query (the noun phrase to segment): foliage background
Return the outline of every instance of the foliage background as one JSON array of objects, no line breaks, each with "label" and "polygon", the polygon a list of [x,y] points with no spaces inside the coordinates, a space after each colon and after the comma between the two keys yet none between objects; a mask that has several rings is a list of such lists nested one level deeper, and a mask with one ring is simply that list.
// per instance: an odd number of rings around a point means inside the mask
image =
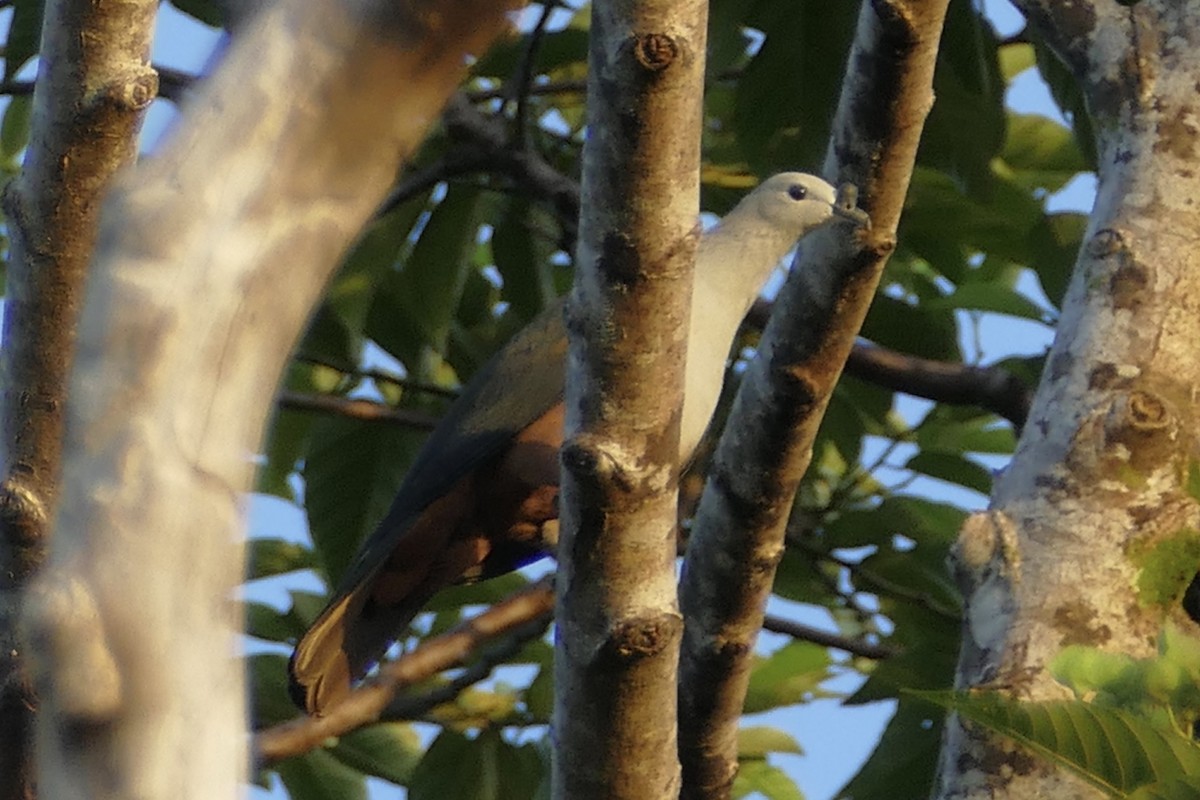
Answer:
[{"label": "foliage background", "polygon": [[[937,748],[939,711],[913,698],[903,699],[876,746],[875,733],[892,713],[900,688],[946,688],[957,650],[957,595],[943,562],[966,510],[980,507],[1014,442],[1011,424],[982,409],[918,400],[851,376],[843,380],[829,411],[797,508],[788,555],[780,569],[772,613],[903,650],[878,663],[779,635],[763,635],[763,660],[752,683],[740,790],[777,798],[830,796],[848,778],[856,797],[922,796]],[[937,92],[893,260],[863,332],[869,342],[909,355],[946,362],[998,365],[1034,385],[1084,223],[1089,159],[1077,95],[1005,3],[953,0],[939,64]],[[416,165],[435,178],[377,220],[345,263],[302,344],[285,389],[302,397],[364,398],[436,416],[446,397],[412,389],[415,384],[454,388],[569,282],[571,215],[494,162],[464,170],[454,161],[476,134],[449,129],[432,138]],[[326,578],[335,581],[357,543],[384,511],[423,435],[419,429],[281,408],[263,450],[260,494],[250,502],[255,561],[247,593],[255,726],[279,722],[295,714],[282,691],[287,646],[321,607]],[[714,0],[712,10],[703,207],[718,215],[759,176],[819,164],[857,7],[852,2]],[[410,797],[529,797],[540,785],[545,755],[540,745],[549,708],[548,645],[534,641],[495,676],[425,716],[429,725],[379,724],[260,776],[264,784],[299,798],[366,796],[366,775],[381,797],[407,785]],[[476,64],[471,94],[483,115],[501,114],[511,151],[534,152],[563,174],[573,175],[578,159],[587,14],[564,9],[553,14],[544,34],[515,39]],[[21,0],[10,4],[5,73],[12,99],[0,127],[0,167],[15,172],[25,143],[28,102],[15,88],[32,73],[39,4]],[[219,23],[221,15],[208,0],[180,0],[158,40],[157,60],[193,72],[218,36],[198,22]],[[451,626],[468,607],[501,598],[525,578],[514,576],[444,595],[417,624],[413,639]],[[146,129],[148,143],[161,134],[171,110],[161,101]],[[1030,93],[1041,77],[1057,101]],[[514,89],[524,100],[503,103],[493,95]]]}]

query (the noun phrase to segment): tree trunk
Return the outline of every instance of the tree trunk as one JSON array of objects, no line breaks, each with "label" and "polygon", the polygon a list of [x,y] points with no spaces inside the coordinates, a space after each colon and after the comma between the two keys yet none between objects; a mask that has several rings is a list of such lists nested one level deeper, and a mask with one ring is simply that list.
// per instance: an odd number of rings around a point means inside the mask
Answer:
[{"label": "tree trunk", "polygon": [[295,0],[271,7],[233,43],[217,75],[192,99],[185,119],[160,154],[130,174],[107,208],[81,323],[81,345],[71,379],[61,504],[50,562],[29,593],[24,614],[44,712],[39,723],[40,790],[48,797],[232,798],[244,792],[245,750],[242,665],[234,656],[240,613],[231,599],[242,574],[241,507],[253,471],[252,461],[285,359],[334,266],[385,194],[404,158],[413,152],[464,72],[467,55],[479,53],[506,25],[506,5],[476,0],[396,3]]},{"label": "tree trunk", "polygon": [[675,579],[677,466],[693,264],[699,235],[699,168],[707,5],[703,0],[622,0],[594,4],[589,49],[588,140],[584,149],[583,204],[575,286],[567,311],[571,337],[567,384],[559,555],[552,796],[560,800],[677,798],[679,789],[676,725],[676,674],[682,623],[677,604]]},{"label": "tree trunk", "polygon": [[[1200,222],[1194,107],[1200,76],[1200,27],[1192,10],[1171,0],[1143,0],[1129,7],[1109,2],[1018,2],[1067,63],[1084,90],[1098,135],[1099,190],[1047,364],[1013,462],[996,481],[991,511],[968,518],[956,546],[956,564],[967,602],[958,686],[997,688],[1019,699],[1045,700],[1070,696],[1047,669],[1066,645],[1080,644],[1137,657],[1151,656],[1164,621],[1171,618],[1195,634],[1198,628],[1160,588],[1139,583],[1144,555],[1200,527],[1200,510],[1185,486],[1200,453],[1200,360],[1195,355],[1200,336],[1200,251],[1190,241]],[[948,725],[940,763],[940,798],[1099,798],[1102,793],[1008,743],[974,728]]]}]

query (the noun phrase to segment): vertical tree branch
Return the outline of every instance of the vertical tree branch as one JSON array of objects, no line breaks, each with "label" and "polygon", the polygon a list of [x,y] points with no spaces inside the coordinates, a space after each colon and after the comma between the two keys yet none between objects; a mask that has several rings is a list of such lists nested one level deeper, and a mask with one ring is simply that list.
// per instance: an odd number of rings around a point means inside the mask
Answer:
[{"label": "vertical tree branch", "polygon": [[863,3],[824,169],[827,180],[851,180],[861,187],[875,227],[857,247],[848,246],[842,229],[821,230],[809,237],[776,306],[756,358],[747,371],[717,451],[689,544],[681,586],[681,604],[686,622],[680,673],[680,748],[686,798],[728,798],[737,769],[737,731],[749,678],[753,648],[784,544],[785,524],[800,480],[809,464],[813,439],[891,251],[924,120],[932,104],[932,79],[947,0],[891,0]]},{"label": "vertical tree branch", "polygon": [[676,736],[675,680],[682,623],[677,606],[674,568],[679,421],[690,310],[691,268],[698,240],[698,182],[707,3],[701,0],[610,0],[594,3],[589,52],[589,137],[584,150],[582,216],[576,282],[568,310],[570,341],[559,557],[552,795],[560,800],[677,798],[679,788]]},{"label": "vertical tree branch", "polygon": [[[1186,482],[1196,472],[1200,450],[1200,363],[1195,354],[1200,335],[1200,252],[1195,241],[1200,224],[1200,175],[1196,169],[1195,88],[1200,79],[1200,26],[1186,7],[1169,0],[1143,0],[1128,8],[1115,3],[1025,3],[1035,21],[1048,41],[1070,39],[1086,59],[1075,63],[1097,131],[1098,192],[1044,372],[1011,464],[995,480],[991,509],[965,521],[953,554],[966,609],[956,684],[961,688],[995,688],[1017,699],[1050,700],[1070,695],[1051,675],[1050,664],[1068,643],[1135,657],[1150,657],[1165,620],[1178,620],[1194,637],[1200,632],[1178,605],[1194,575],[1196,565],[1182,565],[1177,578],[1152,587],[1143,584],[1143,569],[1156,551],[1171,553],[1179,539],[1200,527],[1200,506]],[[938,798],[1097,798],[1103,793],[1049,763],[1033,762],[1013,743],[952,722],[945,729],[938,776]],[[979,764],[1023,766],[981,770]]]},{"label": "vertical tree branch", "polygon": [[106,4],[74,0],[52,0],[46,4],[38,78],[32,102],[31,136],[22,173],[6,187],[2,200],[11,244],[6,280],[3,359],[0,363],[0,439],[3,451],[0,478],[0,799],[33,797],[32,710],[37,705],[15,634],[21,590],[44,558],[49,523],[57,501],[67,377],[73,353],[87,264],[94,245],[101,197],[114,172],[134,160],[142,116],[157,92],[157,75],[148,65],[157,2],[151,0]]},{"label": "vertical tree branch", "polygon": [[61,499],[50,562],[29,593],[24,616],[44,711],[39,722],[40,791],[48,797],[233,797],[241,794],[245,763],[242,664],[232,656],[241,618],[231,597],[243,571],[240,504],[283,361],[334,265],[388,189],[401,161],[414,151],[474,55],[505,28],[506,4],[474,0],[285,0],[264,12],[233,42],[219,71],[190,101],[183,122],[159,155],[130,174],[106,207],[81,327],[81,345],[71,378]]}]

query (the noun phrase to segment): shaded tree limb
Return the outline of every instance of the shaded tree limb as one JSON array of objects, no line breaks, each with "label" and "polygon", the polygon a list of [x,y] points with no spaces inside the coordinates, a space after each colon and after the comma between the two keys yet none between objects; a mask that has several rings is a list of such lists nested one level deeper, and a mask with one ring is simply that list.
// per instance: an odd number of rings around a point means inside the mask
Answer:
[{"label": "shaded tree limb", "polygon": [[[1010,421],[1019,430],[1024,425],[1032,398],[1032,390],[1017,376],[1000,366],[981,367],[957,362],[941,361],[914,356],[871,343],[855,342],[845,366],[846,374],[884,388],[950,405],[975,405]],[[748,324],[763,328],[769,319],[773,303],[760,298],[748,316]]]},{"label": "shaded tree limb", "polygon": [[685,798],[728,798],[737,769],[737,732],[750,672],[750,658],[784,544],[786,522],[799,481],[809,463],[816,430],[868,308],[894,240],[924,120],[932,104],[932,77],[948,0],[895,0],[862,3],[825,165],[826,178],[852,181],[861,188],[875,227],[854,247],[834,229],[814,234],[788,278],[755,359],[748,367],[718,449],[689,543],[680,591],[686,625],[681,663],[680,726]]},{"label": "shaded tree limb", "polygon": [[1033,393],[1018,377],[1001,367],[985,367],[938,361],[905,354],[886,348],[855,343],[846,364],[846,373],[881,387],[948,404],[978,406],[1012,422],[1018,430],[1025,424]]},{"label": "shaded tree limb", "polygon": [[260,732],[254,738],[255,762],[263,766],[310,751],[332,736],[337,736],[385,718],[409,718],[453,696],[421,695],[426,699],[397,697],[400,690],[468,662],[487,643],[506,637],[505,646],[518,646],[541,634],[552,619],[554,603],[553,580],[546,577],[447,632],[424,642],[411,652],[394,661],[381,665],[378,675],[366,681],[323,717],[302,717]]},{"label": "shaded tree limb", "polygon": [[408,391],[450,399],[458,398],[460,390],[436,384],[410,379],[385,370],[367,368],[337,360],[305,353],[293,354],[293,360],[299,363],[325,367],[355,378],[368,379],[376,383],[386,383]]},{"label": "shaded tree limb", "polygon": [[[17,621],[24,600],[19,595],[45,558],[51,521],[58,501],[67,387],[89,259],[96,241],[100,203],[114,173],[134,160],[142,117],[158,89],[157,77],[148,65],[157,3],[146,0],[101,5],[83,0],[51,0],[45,7],[39,77],[33,92],[30,137],[21,173],[5,187],[2,198],[9,244],[4,304],[3,358],[0,362],[0,438],[0,623],[0,799],[32,798],[36,785],[32,741],[36,698],[24,643],[17,640]],[[42,773],[66,766],[43,764]],[[51,785],[42,783],[43,796],[51,796]]]},{"label": "shaded tree limb", "polygon": [[155,158],[142,163],[108,199],[81,323],[81,343],[71,379],[61,500],[50,562],[29,593],[25,616],[43,708],[38,739],[46,763],[72,766],[43,770],[39,789],[48,797],[232,797],[242,791],[247,743],[233,733],[244,726],[242,665],[230,656],[241,619],[231,598],[242,571],[242,497],[251,485],[252,465],[244,455],[258,448],[278,376],[329,275],[384,196],[404,157],[415,152],[446,99],[462,79],[468,54],[478,53],[507,26],[506,4],[472,0],[364,0],[353,5],[330,0],[282,0],[266,9],[226,51],[223,63],[189,100],[184,119]]}]

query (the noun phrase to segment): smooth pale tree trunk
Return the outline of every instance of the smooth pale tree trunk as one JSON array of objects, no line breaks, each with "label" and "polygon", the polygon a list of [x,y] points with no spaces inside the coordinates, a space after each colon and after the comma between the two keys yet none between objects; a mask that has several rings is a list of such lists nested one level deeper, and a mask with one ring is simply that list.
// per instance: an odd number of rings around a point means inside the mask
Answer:
[{"label": "smooth pale tree trunk", "polygon": [[[1098,194],[1062,310],[1056,338],[1012,463],[996,481],[991,509],[967,519],[956,547],[956,564],[967,602],[958,686],[997,688],[1018,699],[1045,700],[1071,696],[1047,669],[1066,645],[1079,644],[1137,657],[1151,656],[1164,621],[1172,620],[1195,636],[1198,628],[1167,595],[1159,597],[1140,584],[1140,556],[1200,528],[1200,510],[1185,485],[1200,455],[1200,250],[1193,241],[1200,226],[1200,154],[1197,150],[1196,86],[1200,84],[1200,21],[1195,3],[1143,0],[1129,7],[1106,1],[1066,3],[1018,2],[1041,33],[1063,57],[1084,90],[1098,136]],[[1004,740],[952,722],[947,728],[941,760],[938,798],[1091,799],[1103,794]]]},{"label": "smooth pale tree trunk", "polygon": [[682,623],[676,600],[675,542],[679,422],[691,302],[691,276],[699,234],[699,167],[707,13],[706,0],[600,0],[593,5],[589,45],[588,136],[583,155],[582,205],[576,283],[566,311],[570,336],[561,504],[562,533],[558,551],[552,794],[557,800],[675,800],[679,792],[676,722],[676,674]]},{"label": "smooth pale tree trunk", "polygon": [[373,211],[463,75],[466,63],[507,27],[505,3],[477,1],[285,0],[260,15],[233,43],[217,73],[191,100],[179,128],[157,156],[126,176],[106,207],[81,324],[80,346],[70,384],[62,491],[51,560],[26,599],[25,620],[42,709],[38,727],[39,791],[48,798],[233,798],[241,795],[245,769],[243,664],[235,655],[235,635],[242,625],[233,593],[243,574],[241,504],[253,473],[252,461],[285,359],[336,263]]}]

